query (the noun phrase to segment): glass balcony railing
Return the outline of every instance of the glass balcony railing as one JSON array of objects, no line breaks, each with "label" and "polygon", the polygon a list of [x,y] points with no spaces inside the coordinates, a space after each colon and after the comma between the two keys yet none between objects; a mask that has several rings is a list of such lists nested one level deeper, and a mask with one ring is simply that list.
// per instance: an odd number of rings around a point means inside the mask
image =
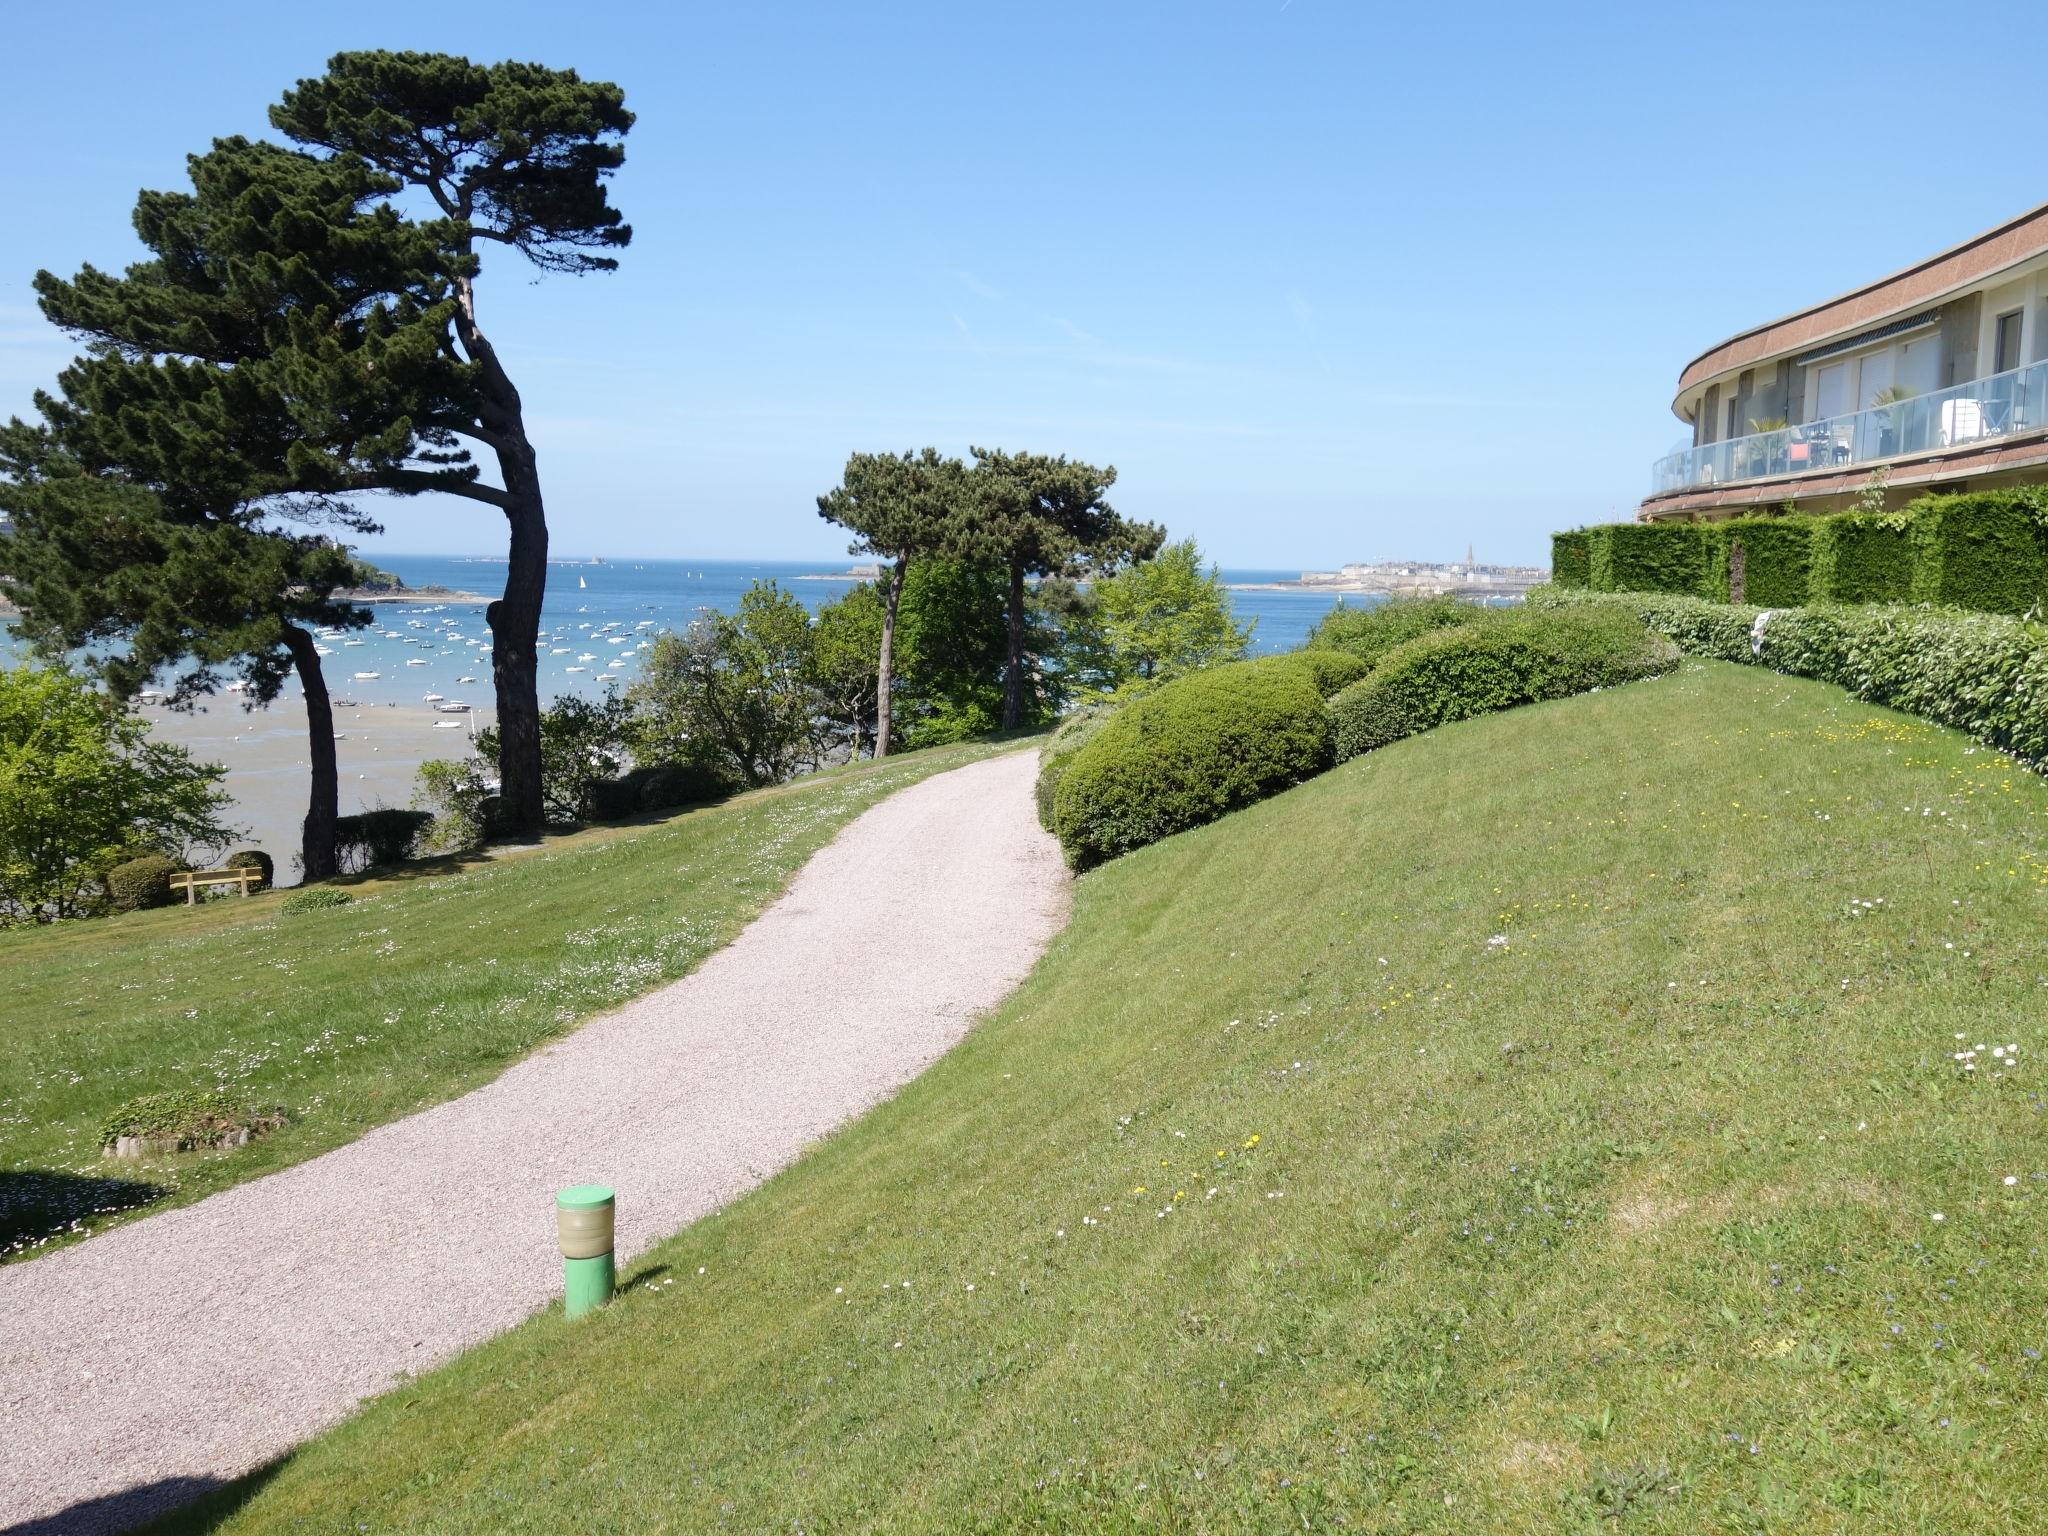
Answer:
[{"label": "glass balcony railing", "polygon": [[1989,377],[1843,415],[1685,449],[1657,461],[1653,467],[1652,495],[1735,482],[1837,470],[2048,429],[2048,359]]}]

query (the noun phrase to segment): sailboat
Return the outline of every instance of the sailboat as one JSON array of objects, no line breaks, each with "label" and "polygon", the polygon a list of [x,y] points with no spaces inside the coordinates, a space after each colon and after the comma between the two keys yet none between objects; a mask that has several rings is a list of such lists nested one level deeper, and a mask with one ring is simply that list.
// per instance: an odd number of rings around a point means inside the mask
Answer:
[{"label": "sailboat", "polygon": [[587,589],[587,581],[581,576],[579,576],[578,581],[579,589]]}]

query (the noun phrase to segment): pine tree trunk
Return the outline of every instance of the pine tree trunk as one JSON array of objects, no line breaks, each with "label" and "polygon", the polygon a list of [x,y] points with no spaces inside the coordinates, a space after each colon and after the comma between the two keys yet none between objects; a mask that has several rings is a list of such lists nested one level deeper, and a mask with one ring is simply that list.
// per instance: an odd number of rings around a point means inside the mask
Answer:
[{"label": "pine tree trunk", "polygon": [[338,818],[338,776],[331,703],[313,634],[293,624],[284,625],[284,638],[302,687],[306,710],[311,778],[308,810],[302,825],[301,861],[302,879],[309,883],[333,878],[337,872],[336,825]]},{"label": "pine tree trunk", "polygon": [[1016,729],[1023,724],[1025,683],[1024,667],[1025,631],[1025,574],[1022,565],[1011,566],[1007,610],[1007,662],[1005,670],[1002,724],[1004,729]]},{"label": "pine tree trunk", "polygon": [[884,612],[878,662],[875,759],[888,756],[891,744],[894,635],[909,557],[898,557],[885,577],[883,586]]},{"label": "pine tree trunk", "polygon": [[540,708],[537,679],[538,625],[545,592],[548,533],[535,477],[530,498],[506,512],[510,531],[506,585],[503,597],[487,606],[486,617],[493,633],[492,656],[496,700],[502,825],[509,831],[535,833],[545,824],[541,774]]}]

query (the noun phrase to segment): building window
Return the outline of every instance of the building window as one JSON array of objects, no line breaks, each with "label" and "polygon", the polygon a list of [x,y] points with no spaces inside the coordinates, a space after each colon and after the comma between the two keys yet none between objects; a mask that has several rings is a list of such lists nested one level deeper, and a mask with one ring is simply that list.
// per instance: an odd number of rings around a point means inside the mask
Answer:
[{"label": "building window", "polygon": [[1994,355],[1994,373],[2003,373],[2022,366],[2021,349],[2024,310],[2015,310],[2009,313],[1998,316],[1995,322]]}]

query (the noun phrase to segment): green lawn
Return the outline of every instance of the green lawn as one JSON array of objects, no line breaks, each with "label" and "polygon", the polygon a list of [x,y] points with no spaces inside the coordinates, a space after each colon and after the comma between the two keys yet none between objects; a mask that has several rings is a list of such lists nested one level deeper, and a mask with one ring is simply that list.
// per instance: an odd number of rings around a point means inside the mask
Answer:
[{"label": "green lawn", "polygon": [[[909,754],[659,820],[550,839],[540,851],[356,884],[352,907],[283,916],[278,894],[0,934],[6,1005],[0,1016],[0,1258],[31,1254],[119,1219],[121,1207],[165,1208],[320,1153],[382,1123],[469,1089],[576,1022],[683,973],[735,936],[842,825],[893,790],[996,749],[972,746]],[[231,1153],[193,1153],[133,1164],[101,1158],[97,1128],[110,1110],[143,1093],[219,1083],[291,1115],[285,1130]]]},{"label": "green lawn", "polygon": [[552,1312],[402,1389],[172,1528],[275,1532],[855,1531],[2018,1532],[2048,1529],[2048,1270],[2040,1255],[2048,1161],[2038,1058],[2048,1038],[2048,786],[1959,738],[1806,683],[1713,663],[1620,690],[1452,726],[1375,753],[1263,805],[1115,862],[1081,880],[1073,923],[1016,997],[915,1084],[754,1193],[651,1253],[612,1309],[572,1325]]}]

